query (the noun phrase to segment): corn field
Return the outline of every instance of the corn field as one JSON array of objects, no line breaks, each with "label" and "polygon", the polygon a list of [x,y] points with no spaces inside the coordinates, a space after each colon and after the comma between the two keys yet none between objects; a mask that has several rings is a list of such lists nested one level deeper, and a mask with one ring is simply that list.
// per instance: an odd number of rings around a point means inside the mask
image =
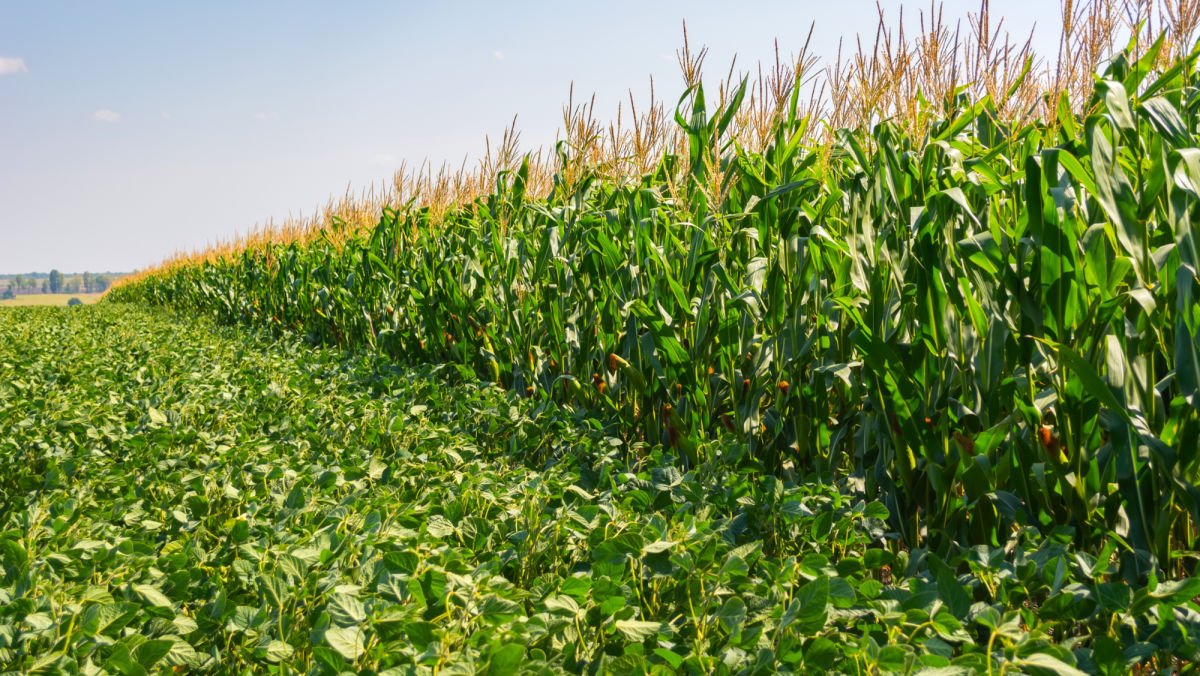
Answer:
[{"label": "corn field", "polygon": [[[177,260],[113,289],[108,299],[166,304],[305,335],[314,342],[377,352],[402,363],[453,363],[462,377],[495,383],[537,403],[571,409],[621,438],[631,461],[660,448],[682,469],[716,465],[798,481],[852,480],[887,506],[902,547],[1004,544],[1016,528],[1032,526],[1103,558],[1115,556],[1124,580],[1192,574],[1200,515],[1200,252],[1193,229],[1200,203],[1200,92],[1196,79],[1195,7],[1162,13],[1163,28],[1139,23],[1129,43],[1103,57],[1103,25],[1083,26],[1099,73],[1060,59],[1055,69],[1042,68],[1026,46],[995,46],[985,7],[964,43],[938,20],[915,41],[885,34],[874,51],[829,68],[824,99],[803,86],[814,62],[806,55],[755,80],[732,78],[707,91],[698,73],[704,53],[680,52],[687,86],[674,108],[652,105],[629,128],[606,135],[587,106],[567,105],[566,137],[548,157],[515,151],[515,132],[477,174],[459,183],[417,172],[412,197],[351,221],[333,211],[320,226]],[[954,76],[954,57],[929,53],[937,39],[978,56]],[[1116,3],[1094,3],[1085,16],[1102,18]],[[1063,52],[1081,53],[1066,30]],[[910,76],[878,84],[898,68]]]}]

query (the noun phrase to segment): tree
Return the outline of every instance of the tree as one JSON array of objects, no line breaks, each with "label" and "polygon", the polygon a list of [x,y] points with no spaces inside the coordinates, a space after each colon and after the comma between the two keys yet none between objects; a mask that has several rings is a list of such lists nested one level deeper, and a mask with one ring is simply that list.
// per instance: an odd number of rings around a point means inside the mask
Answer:
[{"label": "tree", "polygon": [[44,280],[42,283],[41,291],[44,295],[45,294],[49,292],[48,284],[48,281]]},{"label": "tree", "polygon": [[24,287],[25,281],[24,277],[21,275],[15,275],[10,282],[10,289],[15,288],[15,292],[19,293]]},{"label": "tree", "polygon": [[109,278],[104,275],[96,275],[93,279],[93,288],[95,292],[100,293],[105,291],[111,283]]},{"label": "tree", "polygon": [[63,276],[61,272],[54,268],[50,273],[49,278],[49,288],[50,292],[56,294],[62,292],[63,282]]}]

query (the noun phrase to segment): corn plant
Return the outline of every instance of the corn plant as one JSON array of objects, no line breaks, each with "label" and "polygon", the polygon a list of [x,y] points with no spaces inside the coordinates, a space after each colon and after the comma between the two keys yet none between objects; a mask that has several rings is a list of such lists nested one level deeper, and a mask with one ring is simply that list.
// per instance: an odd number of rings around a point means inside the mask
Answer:
[{"label": "corn plant", "polygon": [[680,97],[674,117],[683,141],[644,175],[619,181],[570,158],[581,149],[563,141],[556,150],[572,175],[558,174],[544,198],[530,195],[530,160],[496,174],[489,193],[448,207],[385,209],[373,229],[355,230],[336,222],[316,238],[251,247],[229,257],[169,268],[112,291],[110,298],[172,304],[306,335],[315,342],[375,350],[399,361],[453,363],[465,377],[482,379],[538,400],[572,407],[618,428],[629,449],[662,446],[686,469],[721,463],[794,479],[853,476],[887,505],[903,546],[945,549],[953,543],[998,545],[1024,525],[1066,535],[1085,551],[1116,551],[1129,578],[1189,570],[1200,514],[1200,363],[1197,244],[1191,228],[1200,202],[1200,152],[1197,148],[1196,49],[1166,59],[1162,38],[1135,56],[1134,45],[1111,60],[1082,107],[1049,93],[1048,116],[1016,123],[1003,113],[1023,79],[993,97],[958,88],[923,106],[918,127],[887,120],[837,131],[821,143],[793,85],[759,150],[742,147],[734,130],[747,82],[724,89],[715,106],[697,81]]}]

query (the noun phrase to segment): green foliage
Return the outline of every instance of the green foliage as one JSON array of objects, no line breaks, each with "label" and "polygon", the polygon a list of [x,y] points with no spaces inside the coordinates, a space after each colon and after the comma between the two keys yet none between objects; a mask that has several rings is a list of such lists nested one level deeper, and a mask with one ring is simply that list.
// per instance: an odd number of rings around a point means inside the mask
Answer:
[{"label": "green foliage", "polygon": [[1130,587],[1111,574],[1115,539],[1097,557],[1077,550],[1067,537],[1042,538],[1033,527],[1018,528],[999,546],[961,547],[942,557],[923,549],[899,550],[886,535],[887,508],[863,497],[861,480],[792,483],[767,475],[709,467],[682,472],[652,448],[624,449],[611,431],[567,417],[561,410],[464,379],[448,367],[397,368],[389,359],[310,348],[292,337],[275,341],[158,310],[107,303],[78,309],[20,308],[0,313],[0,664],[19,672],[156,673],[175,671],[344,673],[866,673],[936,670],[940,673],[1124,673],[1132,664],[1196,659],[1199,582],[1182,580]]},{"label": "green foliage", "polygon": [[299,333],[316,342],[367,348],[406,363],[446,363],[535,399],[573,406],[616,428],[622,442],[665,446],[684,470],[722,463],[781,478],[851,474],[890,508],[893,527],[908,546],[999,545],[1022,526],[1067,533],[1082,550],[1095,553],[1116,539],[1119,573],[1130,580],[1191,572],[1200,512],[1200,303],[1200,252],[1193,231],[1200,190],[1195,52],[1150,82],[1150,65],[1117,58],[1098,84],[1090,115],[1010,127],[990,101],[949,100],[949,115],[918,139],[885,122],[869,130],[840,130],[832,149],[805,148],[796,141],[811,120],[785,113],[763,153],[738,148],[726,134],[740,99],[713,110],[700,87],[687,91],[676,119],[691,137],[688,156],[668,156],[641,181],[619,182],[588,174],[538,201],[526,198],[526,167],[497,176],[495,193],[435,219],[427,210],[385,211],[374,230],[342,238],[250,249],[230,261],[178,267],[118,289],[114,298],[169,304]]}]

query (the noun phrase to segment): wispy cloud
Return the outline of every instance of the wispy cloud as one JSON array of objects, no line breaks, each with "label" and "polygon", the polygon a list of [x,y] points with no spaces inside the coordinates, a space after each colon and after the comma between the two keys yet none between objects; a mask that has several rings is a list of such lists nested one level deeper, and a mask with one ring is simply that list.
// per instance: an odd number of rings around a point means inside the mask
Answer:
[{"label": "wispy cloud", "polygon": [[168,120],[172,118],[172,114],[170,112],[166,111],[162,111],[161,113],[162,117],[164,120]]},{"label": "wispy cloud", "polygon": [[278,119],[278,112],[256,112],[254,115],[254,119],[262,121],[272,121]]},{"label": "wispy cloud", "polygon": [[499,50],[494,50],[492,53],[493,58],[497,60],[502,60],[506,57],[503,52]]},{"label": "wispy cloud", "polygon": [[29,71],[23,59],[19,57],[0,57],[0,75],[7,74],[24,73]]},{"label": "wispy cloud", "polygon": [[118,113],[108,109],[98,109],[91,114],[91,118],[94,120],[110,123],[118,123],[121,119],[121,115]]}]

